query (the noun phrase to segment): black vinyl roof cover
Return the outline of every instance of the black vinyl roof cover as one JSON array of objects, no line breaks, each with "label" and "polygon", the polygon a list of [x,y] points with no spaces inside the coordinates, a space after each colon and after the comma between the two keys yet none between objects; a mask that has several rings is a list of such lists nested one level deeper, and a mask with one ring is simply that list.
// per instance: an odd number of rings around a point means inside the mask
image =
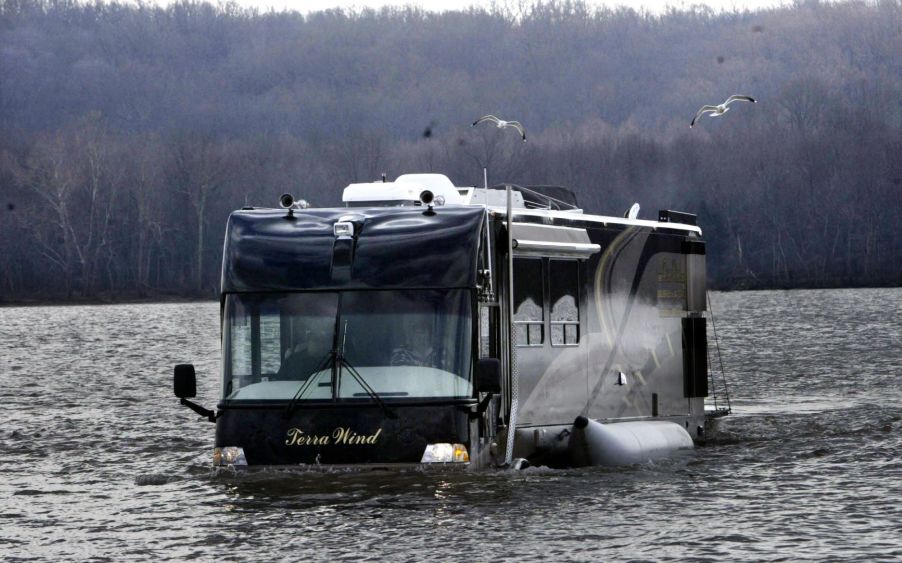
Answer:
[{"label": "black vinyl roof cover", "polygon": [[[290,291],[299,290],[425,288],[463,288],[476,286],[477,253],[485,212],[483,207],[437,207],[432,215],[421,207],[342,208],[297,210],[289,220],[286,210],[245,210],[233,212],[229,219],[225,239],[222,274],[222,292]],[[354,256],[349,277],[335,276],[332,270],[333,249],[336,240],[332,225],[344,216],[356,216],[358,221]]]}]

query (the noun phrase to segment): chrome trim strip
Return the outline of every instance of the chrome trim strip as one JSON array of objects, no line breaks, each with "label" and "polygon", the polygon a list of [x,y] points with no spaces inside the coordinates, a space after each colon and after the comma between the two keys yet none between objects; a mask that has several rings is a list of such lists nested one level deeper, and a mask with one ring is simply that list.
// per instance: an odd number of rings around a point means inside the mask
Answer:
[{"label": "chrome trim strip", "polygon": [[513,252],[515,256],[553,256],[583,258],[587,258],[596,253],[600,252],[601,248],[599,244],[585,243],[565,243],[542,241],[519,240],[515,239],[513,242]]}]

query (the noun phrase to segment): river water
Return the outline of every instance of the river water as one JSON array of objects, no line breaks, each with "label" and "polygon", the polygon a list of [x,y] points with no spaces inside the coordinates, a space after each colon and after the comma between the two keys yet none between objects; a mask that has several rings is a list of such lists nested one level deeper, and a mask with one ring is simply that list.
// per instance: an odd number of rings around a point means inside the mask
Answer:
[{"label": "river water", "polygon": [[215,404],[219,350],[218,303],[0,308],[0,384],[3,414],[0,429],[0,559],[299,560],[303,559],[578,560],[902,560],[902,289],[877,289],[715,293],[711,296],[735,413],[721,421],[716,438],[687,458],[623,469],[492,471],[479,474],[296,474],[212,475],[209,467],[214,425],[201,421],[171,395],[171,369],[175,363],[194,362],[199,373],[198,402]]}]

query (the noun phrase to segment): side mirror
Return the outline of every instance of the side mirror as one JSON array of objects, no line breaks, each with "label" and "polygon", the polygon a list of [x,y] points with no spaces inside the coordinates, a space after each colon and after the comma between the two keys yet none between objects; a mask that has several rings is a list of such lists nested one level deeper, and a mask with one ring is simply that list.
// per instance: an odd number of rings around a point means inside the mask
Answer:
[{"label": "side mirror", "polygon": [[478,360],[476,367],[476,388],[478,392],[485,393],[499,393],[501,390],[501,376],[500,361],[495,358],[483,358]]},{"label": "side mirror", "polygon": [[192,398],[196,396],[196,379],[195,370],[193,364],[180,364],[175,366],[174,371],[174,393],[176,397],[183,399],[188,398]]}]

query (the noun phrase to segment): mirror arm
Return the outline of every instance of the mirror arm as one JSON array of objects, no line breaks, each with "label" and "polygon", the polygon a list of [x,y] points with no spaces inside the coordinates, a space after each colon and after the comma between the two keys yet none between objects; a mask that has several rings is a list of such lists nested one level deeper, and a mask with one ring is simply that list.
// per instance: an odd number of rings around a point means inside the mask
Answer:
[{"label": "mirror arm", "polygon": [[484,397],[480,402],[477,407],[476,412],[478,415],[482,415],[486,410],[490,402],[494,395],[495,394],[491,392],[487,392]]},{"label": "mirror arm", "polygon": [[207,418],[211,422],[215,422],[218,417],[218,415],[213,411],[206,409],[195,403],[184,398],[180,398],[180,404],[188,407],[195,412],[200,415]]}]

